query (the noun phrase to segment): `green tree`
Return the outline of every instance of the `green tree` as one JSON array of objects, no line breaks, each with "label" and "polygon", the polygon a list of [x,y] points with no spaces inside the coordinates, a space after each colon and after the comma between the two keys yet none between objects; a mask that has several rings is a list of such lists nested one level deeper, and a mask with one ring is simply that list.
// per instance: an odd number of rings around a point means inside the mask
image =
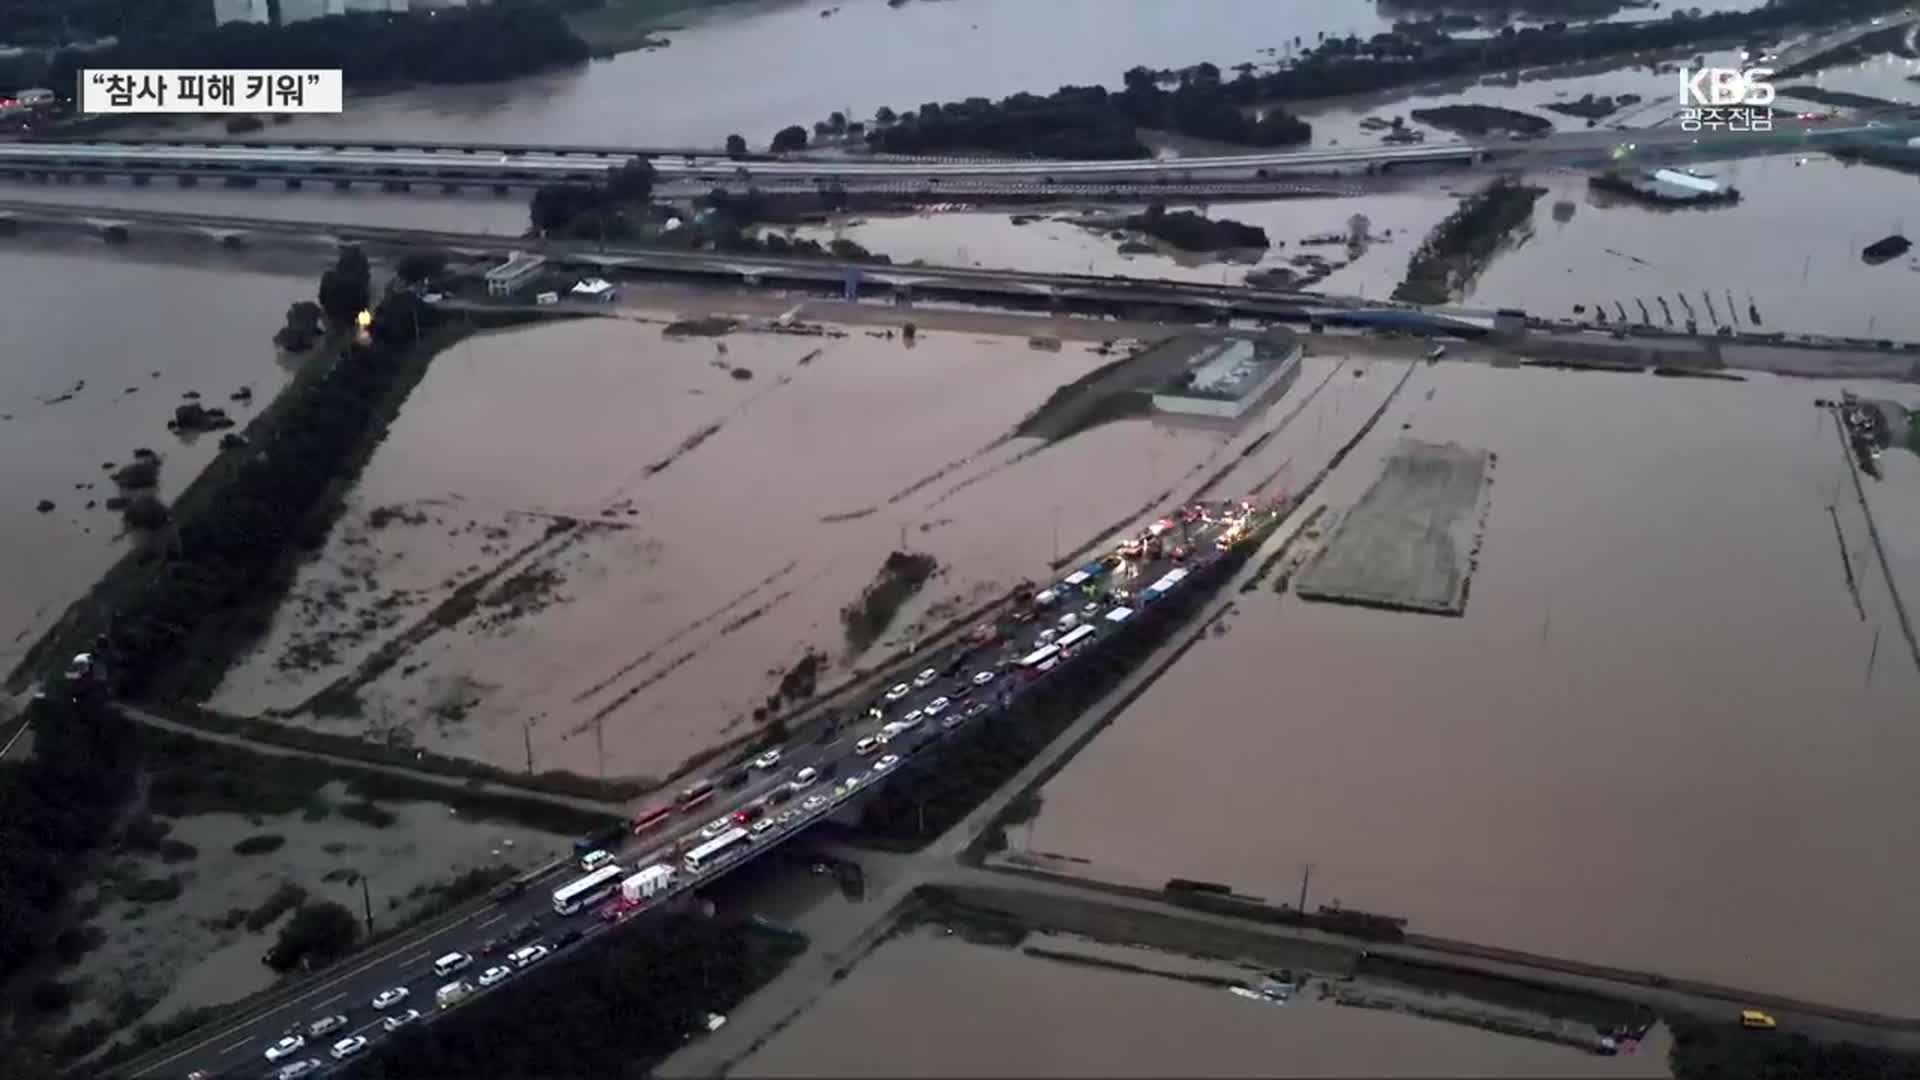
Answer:
[{"label": "green tree", "polygon": [[848,118],[844,112],[835,110],[831,113],[827,122],[831,130],[836,134],[844,133],[848,126]]},{"label": "green tree", "polygon": [[890,107],[882,105],[878,108],[874,117],[875,124],[879,126],[891,126],[898,118],[894,110]]},{"label": "green tree", "polygon": [[275,944],[268,954],[267,962],[278,971],[298,969],[313,970],[332,962],[350,951],[359,934],[360,924],[352,912],[339,903],[324,901],[301,906],[283,927]]},{"label": "green tree", "polygon": [[396,274],[399,279],[410,284],[417,284],[427,282],[444,274],[448,263],[446,253],[435,250],[418,250],[409,252],[400,259],[396,267]]},{"label": "green tree", "polygon": [[748,153],[748,147],[745,138],[738,134],[731,134],[726,137],[725,144],[725,151],[730,158],[738,158]]},{"label": "green tree", "polygon": [[650,199],[657,175],[650,162],[646,158],[635,157],[609,173],[605,190],[611,198],[623,201],[644,202]]},{"label": "green tree", "polygon": [[321,279],[318,292],[319,305],[328,318],[342,324],[351,323],[360,312],[368,308],[370,297],[370,267],[363,251],[356,246],[349,246],[342,249],[333,268],[324,273]]},{"label": "green tree", "polygon": [[794,151],[804,149],[808,144],[808,134],[806,129],[798,125],[791,125],[780,130],[774,137],[771,143],[771,149],[777,153]]},{"label": "green tree", "polygon": [[275,343],[282,348],[292,351],[300,351],[308,348],[321,332],[321,320],[324,314],[322,308],[313,301],[303,300],[292,303],[286,314],[285,323],[275,335]]}]

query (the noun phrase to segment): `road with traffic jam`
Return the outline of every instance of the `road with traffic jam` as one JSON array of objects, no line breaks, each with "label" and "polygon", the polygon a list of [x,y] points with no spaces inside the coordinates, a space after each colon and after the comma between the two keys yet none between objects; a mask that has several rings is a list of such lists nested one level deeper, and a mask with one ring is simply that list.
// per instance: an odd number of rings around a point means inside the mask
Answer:
[{"label": "road with traffic jam", "polygon": [[[325,1076],[406,1025],[424,1023],[506,984],[536,965],[558,963],[594,939],[728,872],[850,804],[916,753],[1006,704],[1033,680],[1070,674],[1072,660],[1113,632],[1141,606],[1178,587],[1196,561],[1212,558],[1248,530],[1253,504],[1216,501],[1186,506],[973,630],[960,642],[919,658],[854,718],[812,740],[798,739],[638,809],[617,845],[576,842],[576,860],[462,918],[382,946],[379,954],[351,958],[296,997],[227,1027],[197,1034],[192,1043],[131,1073],[134,1077],[285,1078]],[[584,895],[563,904],[561,891],[588,880]]]}]

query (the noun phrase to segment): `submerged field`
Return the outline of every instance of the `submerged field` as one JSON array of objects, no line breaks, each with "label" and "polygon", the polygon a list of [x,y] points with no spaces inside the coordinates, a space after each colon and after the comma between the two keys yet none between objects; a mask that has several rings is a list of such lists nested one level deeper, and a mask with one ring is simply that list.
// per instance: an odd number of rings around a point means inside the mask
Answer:
[{"label": "submerged field", "polygon": [[[1898,722],[1920,698],[1920,676],[1896,620],[1830,418],[1811,404],[1834,386],[1765,378],[1739,383],[1445,365],[1420,368],[1380,425],[1311,502],[1343,511],[1361,499],[1399,438],[1466,443],[1499,456],[1469,609],[1457,620],[1314,603],[1264,587],[1240,598],[1224,629],[1194,649],[1045,789],[1038,818],[1010,831],[1011,855],[1071,872],[1156,886],[1175,876],[1229,883],[1241,891],[1292,903],[1311,866],[1311,900],[1407,917],[1413,931],[1914,1015],[1920,1003],[1898,957],[1920,940],[1907,915],[1920,881],[1883,857],[1920,806],[1904,763],[1920,750],[1920,732]],[[1887,453],[1887,481],[1866,481],[1882,534],[1914,500],[1920,472],[1901,450]],[[1897,585],[1914,588],[1912,544],[1897,532],[1890,553]]]},{"label": "submerged field", "polygon": [[863,960],[844,981],[741,1065],[741,1073],[756,1076],[1366,1076],[1665,1077],[1665,1037],[1657,1036],[1632,1054],[1608,1059],[1563,1046],[1390,1011],[1342,1006],[1325,997],[1335,987],[1358,989],[1351,980],[1304,976],[1307,984],[1284,1006],[1228,994],[1225,984],[1253,985],[1260,974],[1238,965],[1136,948],[1102,945],[1071,936],[1034,934],[1020,947],[979,943],[936,924],[900,935]]},{"label": "submerged field", "polygon": [[[437,360],[373,459],[324,551],[304,568],[268,639],[223,685],[213,704],[240,713],[271,711],[316,726],[406,741],[511,767],[661,777],[721,741],[741,734],[811,650],[822,669],[787,679],[788,699],[837,683],[863,659],[894,650],[1198,486],[1230,450],[1235,432],[1095,410],[1086,423],[1018,437],[1014,431],[1061,386],[1125,355],[1073,340],[1056,350],[1030,347],[1024,337],[924,331],[910,344],[880,329],[831,330],[825,336],[744,331],[674,338],[653,323],[621,318],[564,323],[468,341]],[[895,551],[929,554],[938,568],[871,645],[850,641],[841,618]]]}]

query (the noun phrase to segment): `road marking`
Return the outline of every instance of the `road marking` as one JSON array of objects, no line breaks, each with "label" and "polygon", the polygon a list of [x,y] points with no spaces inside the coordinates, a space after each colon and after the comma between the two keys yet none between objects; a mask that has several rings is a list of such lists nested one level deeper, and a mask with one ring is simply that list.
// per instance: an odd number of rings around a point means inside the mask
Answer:
[{"label": "road marking", "polygon": [[317,1008],[347,997],[344,991],[314,1003],[313,1007]]},{"label": "road marking", "polygon": [[476,929],[484,928],[507,918],[509,913],[503,911],[490,918],[482,921],[476,924]]},{"label": "road marking", "polygon": [[399,965],[404,967],[428,958],[430,954],[429,952],[423,952],[414,956],[398,961]]},{"label": "road marking", "polygon": [[253,1040],[253,1036],[248,1036],[226,1047],[222,1048],[219,1052],[223,1054],[230,1053],[245,1045]]}]

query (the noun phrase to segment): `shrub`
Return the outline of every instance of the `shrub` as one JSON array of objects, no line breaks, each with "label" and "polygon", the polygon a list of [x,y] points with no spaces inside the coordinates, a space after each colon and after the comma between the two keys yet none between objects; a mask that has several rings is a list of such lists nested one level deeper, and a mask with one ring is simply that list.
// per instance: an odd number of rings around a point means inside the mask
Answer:
[{"label": "shrub", "polygon": [[247,915],[244,926],[251,932],[259,932],[305,900],[307,892],[300,886],[291,882],[282,882],[270,896]]},{"label": "shrub", "polygon": [[182,892],[182,884],[176,876],[169,875],[165,877],[136,879],[127,883],[122,889],[122,896],[129,901],[144,904],[170,901],[177,898]]},{"label": "shrub", "polygon": [[236,854],[245,855],[263,854],[275,851],[284,846],[285,840],[283,836],[275,834],[260,834],[242,839],[233,846],[233,850]]},{"label": "shrub", "polygon": [[49,979],[39,983],[34,989],[31,996],[31,1004],[35,1010],[47,1013],[54,1013],[66,1010],[77,1000],[79,993],[75,985],[57,980]]},{"label": "shrub", "polygon": [[313,970],[332,962],[351,950],[359,934],[360,924],[350,910],[336,902],[325,901],[301,906],[282,929],[276,943],[267,955],[267,963],[280,972],[294,969]]}]

